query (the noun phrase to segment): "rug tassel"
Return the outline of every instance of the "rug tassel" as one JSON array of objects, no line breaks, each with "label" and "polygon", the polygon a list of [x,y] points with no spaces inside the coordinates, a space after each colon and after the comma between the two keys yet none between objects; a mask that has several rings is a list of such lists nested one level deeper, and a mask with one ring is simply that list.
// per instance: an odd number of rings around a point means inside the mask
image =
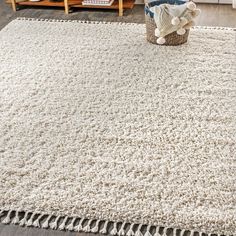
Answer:
[{"label": "rug tassel", "polygon": [[0,210],[0,217],[1,217],[4,211],[5,210]]},{"label": "rug tassel", "polygon": [[44,222],[43,221],[42,228],[48,229],[46,228],[49,228],[49,222],[52,216],[50,214]]},{"label": "rug tassel", "polygon": [[[66,20],[48,19],[41,19],[31,18],[21,17],[17,17],[16,20],[24,20],[31,21],[54,22],[74,22],[78,23],[95,24],[111,24],[124,25],[128,25],[132,26],[138,24],[136,23],[117,22],[112,22],[98,21],[74,20]],[[223,27],[201,26],[194,26],[193,29],[213,29],[235,31],[236,29],[236,28]],[[233,235],[228,235],[231,236]]]},{"label": "rug tassel", "polygon": [[99,230],[99,226],[100,220],[97,220],[95,225],[91,230],[92,233],[97,233]]},{"label": "rug tassel", "polygon": [[166,226],[163,231],[163,236],[167,236],[167,232],[168,228]]},{"label": "rug tassel", "polygon": [[194,236],[194,230],[191,230],[190,232],[190,236]]},{"label": "rug tassel", "polygon": [[134,236],[134,233],[133,228],[134,224],[133,222],[130,226],[130,227],[127,233],[127,236]]},{"label": "rug tassel", "polygon": [[119,236],[124,236],[125,234],[125,228],[126,222],[123,222],[120,229],[118,233]]},{"label": "rug tassel", "polygon": [[186,229],[182,229],[180,233],[180,236],[184,236],[185,230]]},{"label": "rug tassel", "polygon": [[13,220],[12,219],[12,224],[18,224],[20,220],[19,217],[19,213],[17,210],[15,213],[15,216]]},{"label": "rug tassel", "polygon": [[32,213],[31,217],[30,218],[26,223],[26,226],[29,227],[33,225],[33,219],[36,213]]},{"label": "rug tassel", "polygon": [[139,225],[136,232],[135,231],[135,236],[143,236],[142,232],[141,231],[142,224],[139,224]]},{"label": "rug tassel", "polygon": [[173,236],[177,236],[177,229],[175,227],[173,230]]},{"label": "rug tassel", "polygon": [[94,220],[90,219],[87,223],[87,224],[83,229],[84,232],[90,232],[91,230],[91,222]]},{"label": "rug tassel", "polygon": [[[30,226],[55,229],[64,230],[66,229],[70,231],[84,232],[88,232],[106,234],[108,233],[108,228],[109,220],[105,220],[103,225],[100,220],[80,218],[78,225],[75,225],[78,218],[74,217],[64,216],[57,216],[40,214],[36,212],[24,212],[19,209],[17,210],[5,210],[0,209],[0,215],[3,219],[1,222],[4,224],[10,224],[8,223],[17,224],[21,226]],[[138,224],[136,230],[136,224],[132,223],[122,222],[121,226],[118,226],[121,222],[109,222],[113,224],[112,230],[109,233],[113,236],[117,235],[120,236],[152,236],[152,225],[148,225]],[[211,236],[214,234],[207,234],[200,231],[191,230],[185,229],[172,228],[165,227],[155,226],[156,230],[153,236],[167,236],[170,230],[172,231],[172,236],[184,236],[186,231],[189,232],[189,236],[193,236],[198,234],[198,236]],[[64,218],[62,222],[59,226],[60,218]],[[160,235],[160,229],[163,229],[163,233]],[[54,221],[50,223],[52,216],[54,219]],[[41,218],[47,216],[45,221]],[[225,236],[220,234],[216,234],[216,236]],[[142,227],[145,232],[143,235],[142,231]],[[20,217],[22,212],[23,218]],[[44,222],[39,223],[43,220]],[[232,235],[226,235],[229,236],[234,236]],[[100,226],[101,228],[99,232]]]},{"label": "rug tassel", "polygon": [[25,226],[27,221],[27,219],[29,212],[27,212],[23,215],[25,216],[20,220],[19,225],[21,226]]},{"label": "rug tassel", "polygon": [[57,229],[58,225],[58,222],[60,218],[60,216],[57,216],[54,222],[50,223],[49,225],[51,229]]},{"label": "rug tassel", "polygon": [[115,221],[113,224],[113,228],[110,233],[112,235],[116,235],[118,232],[117,228],[117,224]]},{"label": "rug tassel", "polygon": [[74,230],[74,223],[76,219],[77,218],[73,218],[71,222],[71,223],[65,228],[70,231]]},{"label": "rug tassel", "polygon": [[85,218],[81,218],[78,225],[75,227],[75,231],[79,232],[82,231],[83,227],[83,224],[82,226],[84,219]]},{"label": "rug tassel", "polygon": [[105,221],[105,222],[102,229],[101,228],[100,233],[105,234],[107,234],[107,231],[108,221]]},{"label": "rug tassel", "polygon": [[60,229],[61,231],[65,229],[66,223],[68,219],[68,216],[66,216],[63,221],[59,227],[59,231]]},{"label": "rug tassel", "polygon": [[35,220],[33,223],[33,226],[37,228],[41,227],[40,226],[40,222],[41,218],[45,215],[41,214],[43,215],[39,215]]},{"label": "rug tassel", "polygon": [[4,224],[9,224],[11,221],[10,216],[12,211],[10,210],[9,210],[6,217],[5,218],[2,222]]},{"label": "rug tassel", "polygon": [[151,231],[150,232],[151,227],[152,226],[148,225],[145,233],[144,236],[152,236]]},{"label": "rug tassel", "polygon": [[156,227],[156,231],[154,235],[155,236],[161,236],[159,232],[160,231],[160,227],[158,226]]}]

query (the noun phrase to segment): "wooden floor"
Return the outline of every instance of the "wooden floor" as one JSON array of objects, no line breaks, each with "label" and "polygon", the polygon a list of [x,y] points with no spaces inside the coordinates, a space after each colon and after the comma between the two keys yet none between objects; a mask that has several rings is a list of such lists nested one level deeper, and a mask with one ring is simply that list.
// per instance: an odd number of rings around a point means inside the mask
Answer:
[{"label": "wooden floor", "polygon": [[[103,10],[72,9],[72,12],[68,15],[64,14],[63,8],[54,8],[26,7],[20,6],[21,9],[14,13],[13,12],[10,5],[5,4],[5,0],[0,0],[0,29],[4,27],[10,21],[17,17],[27,17],[53,19],[87,20],[98,21],[116,21],[129,22],[144,23],[144,16],[143,5],[137,5],[131,10],[124,10],[124,17],[119,17],[117,10]],[[217,26],[236,27],[236,9],[232,9],[232,5],[225,5],[203,4],[198,4],[203,13],[198,17],[197,21],[197,25]]]},{"label": "wooden floor", "polygon": [[[57,8],[33,8],[23,7],[15,13],[13,13],[9,5],[5,4],[4,0],[0,0],[0,29],[4,27],[8,23],[12,20],[17,17],[26,17],[56,19],[63,19],[107,21],[116,21],[129,22],[144,23],[144,18],[143,5],[137,5],[131,10],[126,10],[123,17],[118,17],[117,11],[105,10],[107,11],[95,10],[84,10],[78,9],[74,11],[69,15],[65,15],[63,9]],[[236,10],[232,9],[231,5],[198,4],[202,12],[201,16],[197,19],[197,25],[211,26],[215,26],[236,27]],[[23,228],[18,226],[12,225],[4,225],[0,224],[0,236],[79,236],[91,236],[95,234],[74,233],[70,232],[63,232],[50,230],[29,228]]]}]

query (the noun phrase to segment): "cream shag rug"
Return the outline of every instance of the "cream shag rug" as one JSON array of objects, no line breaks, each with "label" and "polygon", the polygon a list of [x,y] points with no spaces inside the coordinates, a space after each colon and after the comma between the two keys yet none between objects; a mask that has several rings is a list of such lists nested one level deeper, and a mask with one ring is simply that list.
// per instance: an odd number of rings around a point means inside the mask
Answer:
[{"label": "cream shag rug", "polygon": [[155,236],[170,234],[183,236],[188,233],[198,235],[207,234],[236,235],[236,159],[235,155],[236,113],[236,54],[235,39],[236,31],[228,29],[217,29],[197,28],[192,30],[188,44],[176,47],[157,46],[145,42],[145,25],[112,23],[63,22],[19,19],[12,22],[0,32],[0,183],[1,222],[55,229],[108,233],[115,235]]}]

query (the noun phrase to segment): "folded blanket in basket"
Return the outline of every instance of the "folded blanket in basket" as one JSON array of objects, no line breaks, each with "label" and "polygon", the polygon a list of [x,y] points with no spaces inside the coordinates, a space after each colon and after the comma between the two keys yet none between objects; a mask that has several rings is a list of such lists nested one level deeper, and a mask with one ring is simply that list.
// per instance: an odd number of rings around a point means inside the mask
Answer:
[{"label": "folded blanket in basket", "polygon": [[169,34],[174,32],[177,31],[177,34],[181,35],[185,34],[186,30],[186,29],[190,28],[193,24],[193,19],[200,13],[200,9],[197,9],[195,3],[191,2],[189,2],[181,5],[179,5],[161,4],[161,5],[151,7],[150,9],[154,14],[154,18],[157,28],[155,32],[155,35],[160,38],[158,38],[157,43],[162,44],[166,43],[164,37]]}]

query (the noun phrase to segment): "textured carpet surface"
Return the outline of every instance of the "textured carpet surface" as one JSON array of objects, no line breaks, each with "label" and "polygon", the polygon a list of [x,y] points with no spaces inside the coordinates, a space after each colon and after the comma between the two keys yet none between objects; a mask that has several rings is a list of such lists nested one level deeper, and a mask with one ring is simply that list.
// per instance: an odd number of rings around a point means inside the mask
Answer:
[{"label": "textured carpet surface", "polygon": [[163,226],[200,232],[235,235],[236,223],[236,160],[235,154],[236,120],[236,64],[235,31],[223,29],[192,29],[188,44],[176,47],[166,47],[153,45],[145,42],[145,25],[127,24],[92,24],[73,22],[55,22],[16,20],[0,31],[0,209],[79,217],[112,221]]}]

